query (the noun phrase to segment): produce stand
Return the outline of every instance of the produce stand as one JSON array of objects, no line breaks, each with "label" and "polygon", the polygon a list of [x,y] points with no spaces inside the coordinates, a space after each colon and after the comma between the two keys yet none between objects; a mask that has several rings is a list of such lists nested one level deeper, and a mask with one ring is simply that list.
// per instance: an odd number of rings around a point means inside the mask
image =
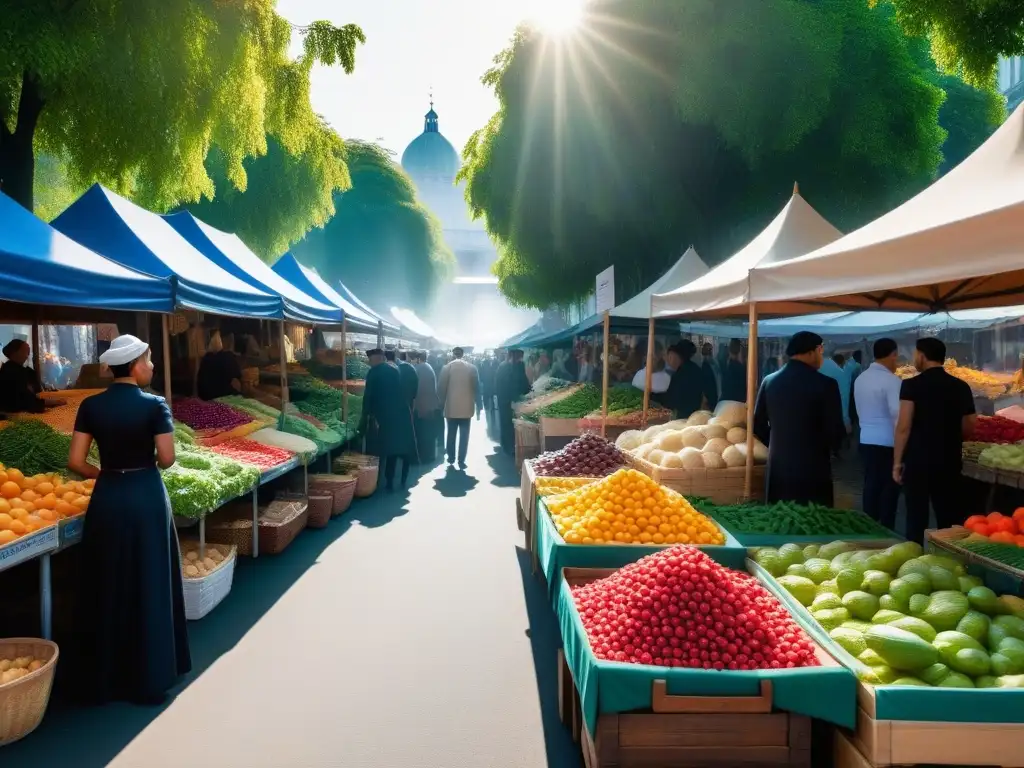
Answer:
[{"label": "produce stand", "polygon": [[[576,721],[587,768],[665,765],[733,766],[744,764],[810,767],[810,717],[851,728],[855,722],[855,677],[818,645],[815,652],[821,667],[735,671],[670,668],[598,660],[593,652],[569,587],[609,576],[614,570],[566,568],[561,575],[556,608],[564,647],[560,660],[560,709],[564,722]],[[729,567],[733,566],[719,558],[725,548],[708,548],[708,555]]]},{"label": "produce stand", "polygon": [[38,557],[40,561],[40,590],[41,632],[43,638],[49,640],[52,634],[52,594],[50,556],[57,551],[59,544],[58,525],[51,525],[24,536],[0,548],[0,572]]},{"label": "produce stand", "polygon": [[[671,545],[620,544],[567,544],[558,533],[543,499],[538,498],[532,527],[533,549],[541,571],[547,583],[549,595],[556,610],[559,602],[560,576],[564,568],[617,568],[634,562],[647,555],[667,549]],[[747,550],[725,529],[717,525],[725,539],[724,545],[701,545],[697,548],[706,552],[714,559],[727,567],[743,569]]]}]

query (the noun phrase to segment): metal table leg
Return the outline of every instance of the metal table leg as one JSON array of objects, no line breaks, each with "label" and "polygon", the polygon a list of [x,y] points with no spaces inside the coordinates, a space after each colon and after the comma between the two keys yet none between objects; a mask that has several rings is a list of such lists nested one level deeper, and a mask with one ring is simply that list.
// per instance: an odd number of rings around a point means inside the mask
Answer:
[{"label": "metal table leg", "polygon": [[308,465],[303,465],[304,477],[304,495],[308,496]]},{"label": "metal table leg", "polygon": [[48,640],[52,639],[52,601],[50,555],[45,553],[40,559],[40,578],[41,622],[42,637]]},{"label": "metal table leg", "polygon": [[259,556],[258,526],[258,489],[254,489],[252,495],[253,521],[253,557],[255,558]]},{"label": "metal table leg", "polygon": [[205,517],[201,517],[199,521],[199,553],[200,559],[206,558],[205,548],[206,544],[205,527]]}]

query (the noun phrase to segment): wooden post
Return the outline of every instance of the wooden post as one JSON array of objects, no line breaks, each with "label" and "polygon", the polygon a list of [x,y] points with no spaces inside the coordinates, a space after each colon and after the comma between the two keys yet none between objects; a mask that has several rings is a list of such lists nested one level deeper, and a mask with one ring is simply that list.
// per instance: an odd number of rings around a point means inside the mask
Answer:
[{"label": "wooden post", "polygon": [[603,319],[603,352],[602,356],[603,360],[602,411],[602,421],[601,434],[605,437],[606,431],[607,410],[608,400],[609,378],[610,315],[610,311],[605,311]]},{"label": "wooden post", "polygon": [[757,375],[758,357],[757,350],[758,328],[758,316],[755,302],[750,302],[749,307],[749,317],[747,367],[747,413],[746,426],[747,430],[746,445],[746,458],[744,482],[744,498],[750,500],[752,496],[754,459],[753,454],[755,436],[754,431],[754,412],[757,395]]},{"label": "wooden post", "polygon": [[645,374],[645,383],[643,399],[642,422],[642,427],[646,430],[647,424],[652,382],[652,373],[655,344],[655,320],[652,316],[649,321],[649,330]]},{"label": "wooden post", "polygon": [[342,370],[343,377],[342,400],[342,422],[347,426],[348,410],[347,368],[347,318],[343,318],[341,334],[341,343],[343,355]]},{"label": "wooden post", "polygon": [[164,396],[168,407],[173,414],[171,384],[171,352],[169,342],[169,316],[166,314],[161,315],[162,325],[163,374],[163,382]]},{"label": "wooden post", "polygon": [[288,400],[287,367],[287,359],[285,343],[286,334],[285,331],[285,322],[282,318],[280,322],[280,352],[279,356],[280,366],[280,384],[282,392],[281,397],[283,404],[287,404]]}]

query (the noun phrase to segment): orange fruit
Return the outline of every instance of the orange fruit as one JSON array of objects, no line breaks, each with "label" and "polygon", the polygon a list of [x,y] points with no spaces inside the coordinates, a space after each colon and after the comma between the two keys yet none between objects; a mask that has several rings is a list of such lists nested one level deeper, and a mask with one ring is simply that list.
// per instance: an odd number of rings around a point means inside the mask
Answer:
[{"label": "orange fruit", "polygon": [[61,496],[62,500],[68,503],[72,503],[78,498],[80,494],[78,494],[73,491],[67,491]]},{"label": "orange fruit", "polygon": [[0,497],[0,513],[7,513],[11,511],[11,506],[7,499]]},{"label": "orange fruit", "polygon": [[58,500],[54,493],[50,493],[37,500],[37,506],[40,502],[45,509],[55,509]]},{"label": "orange fruit", "polygon": [[47,480],[44,480],[36,485],[35,489],[38,494],[45,495],[50,494],[54,492],[54,487],[52,483]]},{"label": "orange fruit", "polygon": [[79,497],[76,501],[72,502],[72,505],[79,509],[83,510],[87,508],[89,503],[89,498],[84,496],[83,497]]},{"label": "orange fruit", "polygon": [[25,478],[22,472],[15,468],[11,468],[7,470],[8,480],[16,484],[20,485]]},{"label": "orange fruit", "polygon": [[8,478],[7,472],[5,471],[0,470],[0,484],[7,482]]},{"label": "orange fruit", "polygon": [[0,530],[0,545],[8,544],[14,541],[19,537],[11,530]]},{"label": "orange fruit", "polygon": [[9,480],[0,485],[0,495],[7,499],[13,499],[21,495],[21,487],[14,481]]},{"label": "orange fruit", "polygon": [[1003,530],[991,533],[990,539],[994,542],[1012,544],[1016,544],[1015,539],[1013,534]]},{"label": "orange fruit", "polygon": [[57,512],[52,509],[42,509],[37,511],[36,515],[38,516],[40,520],[47,522],[54,522],[57,518]]},{"label": "orange fruit", "polygon": [[10,515],[6,513],[0,513],[0,530],[7,530],[13,522],[14,518]]},{"label": "orange fruit", "polygon": [[71,504],[65,501],[59,501],[56,506],[55,510],[56,514],[62,517],[67,517],[72,516],[79,510]]},{"label": "orange fruit", "polygon": [[23,521],[28,532],[34,532],[43,526],[42,519],[34,515],[30,515]]},{"label": "orange fruit", "polygon": [[8,530],[12,531],[18,536],[24,535],[28,530],[25,522],[19,519],[13,521],[10,525]]},{"label": "orange fruit", "polygon": [[20,484],[23,489],[34,489],[39,481],[34,477],[27,477],[22,480]]},{"label": "orange fruit", "polygon": [[29,489],[22,492],[21,497],[22,500],[30,503],[34,501],[40,497],[36,494],[34,490]]}]

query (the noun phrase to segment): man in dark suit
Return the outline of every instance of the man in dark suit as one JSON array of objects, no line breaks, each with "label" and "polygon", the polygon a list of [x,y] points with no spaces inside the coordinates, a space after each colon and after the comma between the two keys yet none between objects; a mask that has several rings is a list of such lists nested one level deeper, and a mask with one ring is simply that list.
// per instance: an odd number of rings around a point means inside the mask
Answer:
[{"label": "man in dark suit", "polygon": [[755,434],[769,449],[766,490],[766,500],[770,503],[778,501],[791,501],[832,506],[834,498],[830,456],[846,434],[838,385],[835,381],[819,372],[823,359],[823,339],[812,332],[800,331],[790,339],[786,352],[789,361],[783,368],[765,378],[758,393],[754,415]]}]

